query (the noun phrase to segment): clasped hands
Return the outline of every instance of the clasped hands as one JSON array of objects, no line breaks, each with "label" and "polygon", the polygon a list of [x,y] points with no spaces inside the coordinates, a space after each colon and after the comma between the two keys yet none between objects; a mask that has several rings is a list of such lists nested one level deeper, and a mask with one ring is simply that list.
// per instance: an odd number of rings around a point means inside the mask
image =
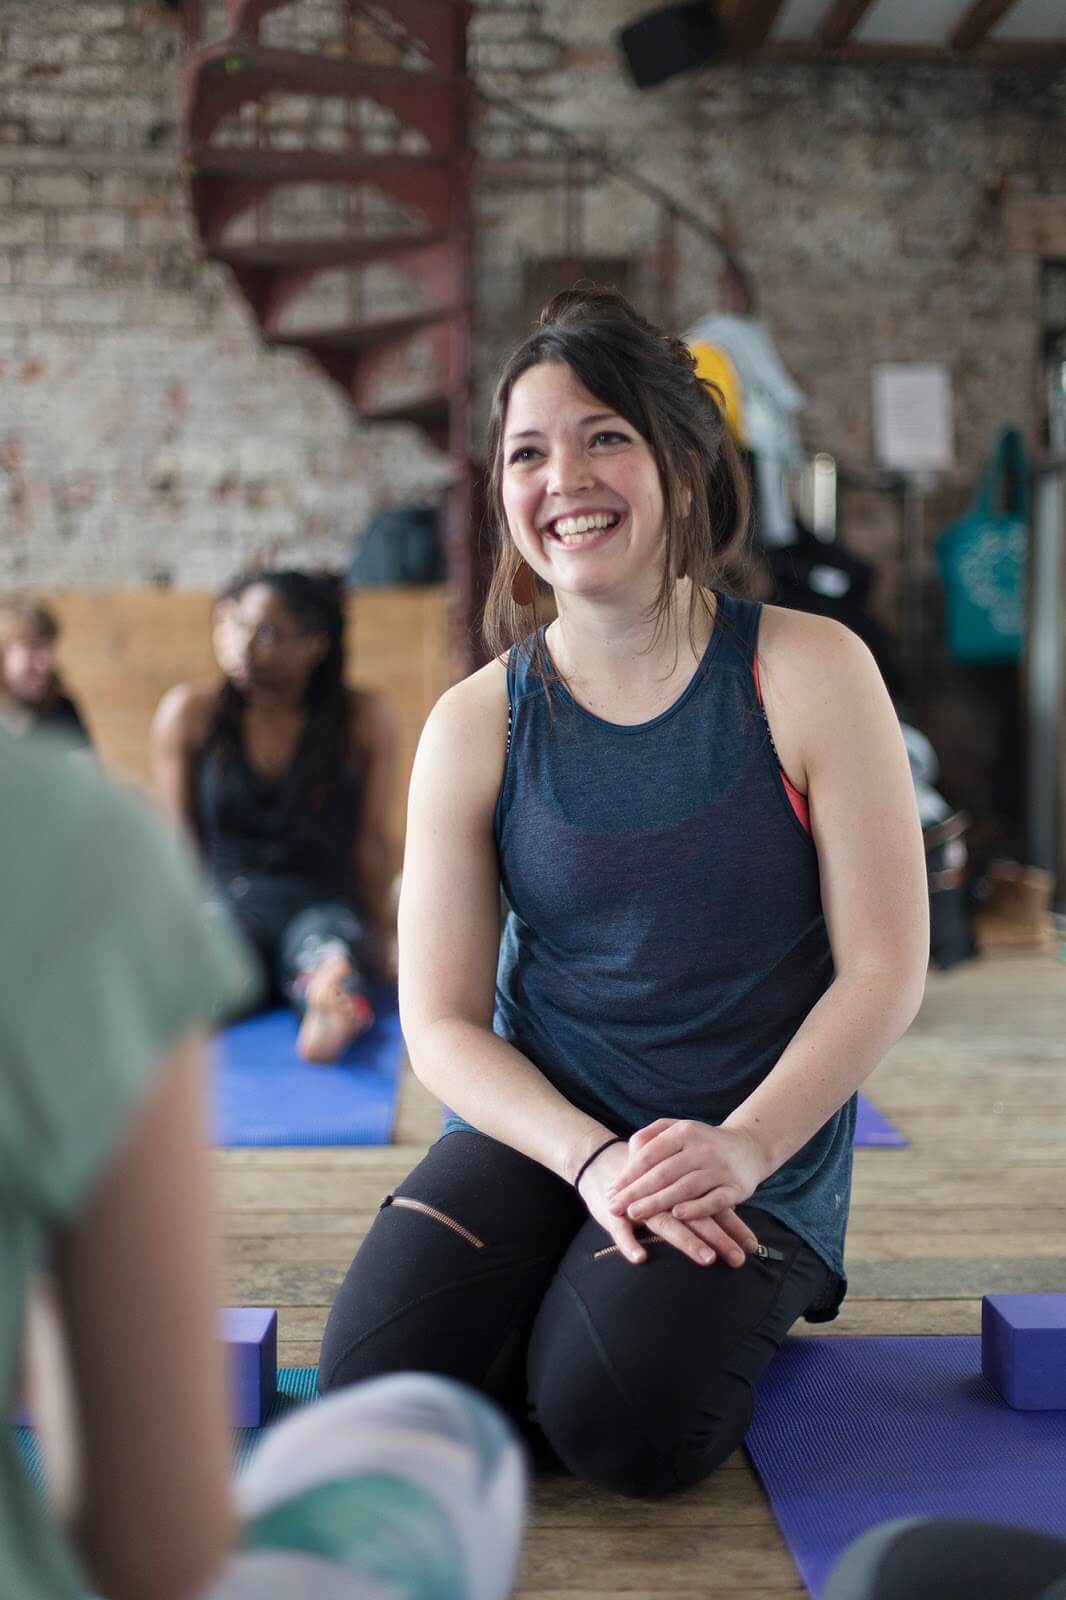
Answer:
[{"label": "clasped hands", "polygon": [[736,1213],[736,1207],[749,1198],[765,1174],[762,1156],[752,1136],[742,1129],[718,1127],[695,1121],[663,1118],[636,1132],[627,1142],[609,1146],[584,1172],[579,1191],[589,1210],[626,1257],[635,1264],[646,1260],[646,1251],[636,1235],[635,1224],[640,1224],[702,1266],[720,1259],[738,1268],[758,1246],[757,1238]]}]

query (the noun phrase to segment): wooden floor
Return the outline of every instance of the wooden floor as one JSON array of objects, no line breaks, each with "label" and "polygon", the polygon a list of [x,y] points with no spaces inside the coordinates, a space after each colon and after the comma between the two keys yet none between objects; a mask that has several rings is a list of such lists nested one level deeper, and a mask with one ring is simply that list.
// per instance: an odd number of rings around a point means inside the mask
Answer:
[{"label": "wooden floor", "polygon": [[[949,974],[932,974],[921,1016],[867,1085],[871,1096],[912,1141],[908,1150],[858,1150],[848,1257],[850,1294],[833,1335],[978,1333],[980,1295],[994,1290],[1066,1290],[1066,964],[1049,955],[1011,954],[977,960]],[[760,1600],[804,1593],[746,1457],[739,1451],[711,1482],[666,1501],[632,1503],[558,1479],[536,1485],[519,1593],[523,1600],[609,1600]],[[383,1193],[414,1164],[435,1132],[439,1110],[409,1073],[404,1090],[396,1144],[386,1149],[222,1152],[219,1156],[230,1304],[267,1304],[279,1308],[281,1364],[313,1365],[331,1296]]]}]

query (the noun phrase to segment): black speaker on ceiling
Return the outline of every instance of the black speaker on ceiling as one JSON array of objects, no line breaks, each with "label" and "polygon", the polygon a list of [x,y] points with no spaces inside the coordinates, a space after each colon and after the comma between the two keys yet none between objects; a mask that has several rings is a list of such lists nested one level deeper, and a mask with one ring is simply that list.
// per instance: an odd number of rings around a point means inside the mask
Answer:
[{"label": "black speaker on ceiling", "polygon": [[662,7],[645,15],[618,32],[617,38],[636,88],[647,88],[665,81],[683,71],[709,63],[720,53],[724,31],[714,0],[691,0],[693,2]]}]

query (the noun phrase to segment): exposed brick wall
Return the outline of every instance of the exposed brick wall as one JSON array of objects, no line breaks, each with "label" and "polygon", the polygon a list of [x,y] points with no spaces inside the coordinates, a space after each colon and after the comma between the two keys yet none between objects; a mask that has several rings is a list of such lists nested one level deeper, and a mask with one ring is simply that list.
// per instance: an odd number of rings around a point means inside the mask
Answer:
[{"label": "exposed brick wall", "polygon": [[[176,23],[155,0],[6,0],[0,19],[0,484],[4,505],[0,584],[216,583],[252,555],[340,561],[373,506],[433,489],[446,468],[411,429],[361,427],[329,384],[298,355],[265,352],[227,274],[199,258],[179,169],[178,84],[182,43]],[[628,86],[610,34],[645,7],[630,0],[485,0],[472,24],[472,62],[482,85],[608,149],[731,232],[757,284],[763,312],[786,360],[809,395],[806,437],[857,473],[871,469],[869,366],[878,360],[943,360],[953,376],[960,468],[942,503],[957,501],[1002,418],[1037,431],[1037,244],[1010,225],[1020,199],[1066,191],[1066,76],[909,68],[735,68],[695,73],[645,94]],[[483,120],[482,149],[525,167],[484,166],[478,192],[479,410],[501,348],[518,333],[525,261],[566,248],[560,188],[543,164],[552,144],[493,115]],[[654,208],[616,183],[594,183],[584,194],[585,234],[596,256],[635,255],[641,298],[654,302]],[[890,616],[895,510],[880,497],[860,494],[844,505],[850,541],[886,564],[882,606]],[[333,0],[304,0],[264,23],[266,41],[303,48],[339,37]],[[718,262],[699,244],[683,249],[677,312],[681,323],[718,302]],[[302,116],[323,143],[337,136],[336,108],[309,103],[278,108],[278,118]],[[293,320],[338,303],[344,285],[324,282]],[[395,286],[381,281],[367,289],[373,305],[392,309]],[[392,138],[387,116],[367,110],[365,124]],[[220,32],[221,7],[206,5],[208,34]]]}]

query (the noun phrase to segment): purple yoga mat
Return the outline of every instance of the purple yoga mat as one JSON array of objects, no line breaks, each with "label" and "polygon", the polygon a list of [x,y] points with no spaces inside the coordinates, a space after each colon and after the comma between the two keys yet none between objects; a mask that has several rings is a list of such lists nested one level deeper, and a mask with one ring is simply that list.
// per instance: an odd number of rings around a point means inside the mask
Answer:
[{"label": "purple yoga mat", "polygon": [[856,1537],[887,1520],[912,1516],[941,1516],[992,1521],[1066,1537],[1066,1411],[1018,1412],[1005,1405],[981,1374],[981,1339],[961,1337],[803,1337],[790,1338],[759,1383],[755,1417],[745,1442],[800,1574],[813,1595],[819,1595],[836,1560]]},{"label": "purple yoga mat", "polygon": [[860,1091],[858,1096],[856,1124],[853,1141],[854,1147],[868,1147],[879,1146],[899,1148],[906,1147],[909,1141]]}]

